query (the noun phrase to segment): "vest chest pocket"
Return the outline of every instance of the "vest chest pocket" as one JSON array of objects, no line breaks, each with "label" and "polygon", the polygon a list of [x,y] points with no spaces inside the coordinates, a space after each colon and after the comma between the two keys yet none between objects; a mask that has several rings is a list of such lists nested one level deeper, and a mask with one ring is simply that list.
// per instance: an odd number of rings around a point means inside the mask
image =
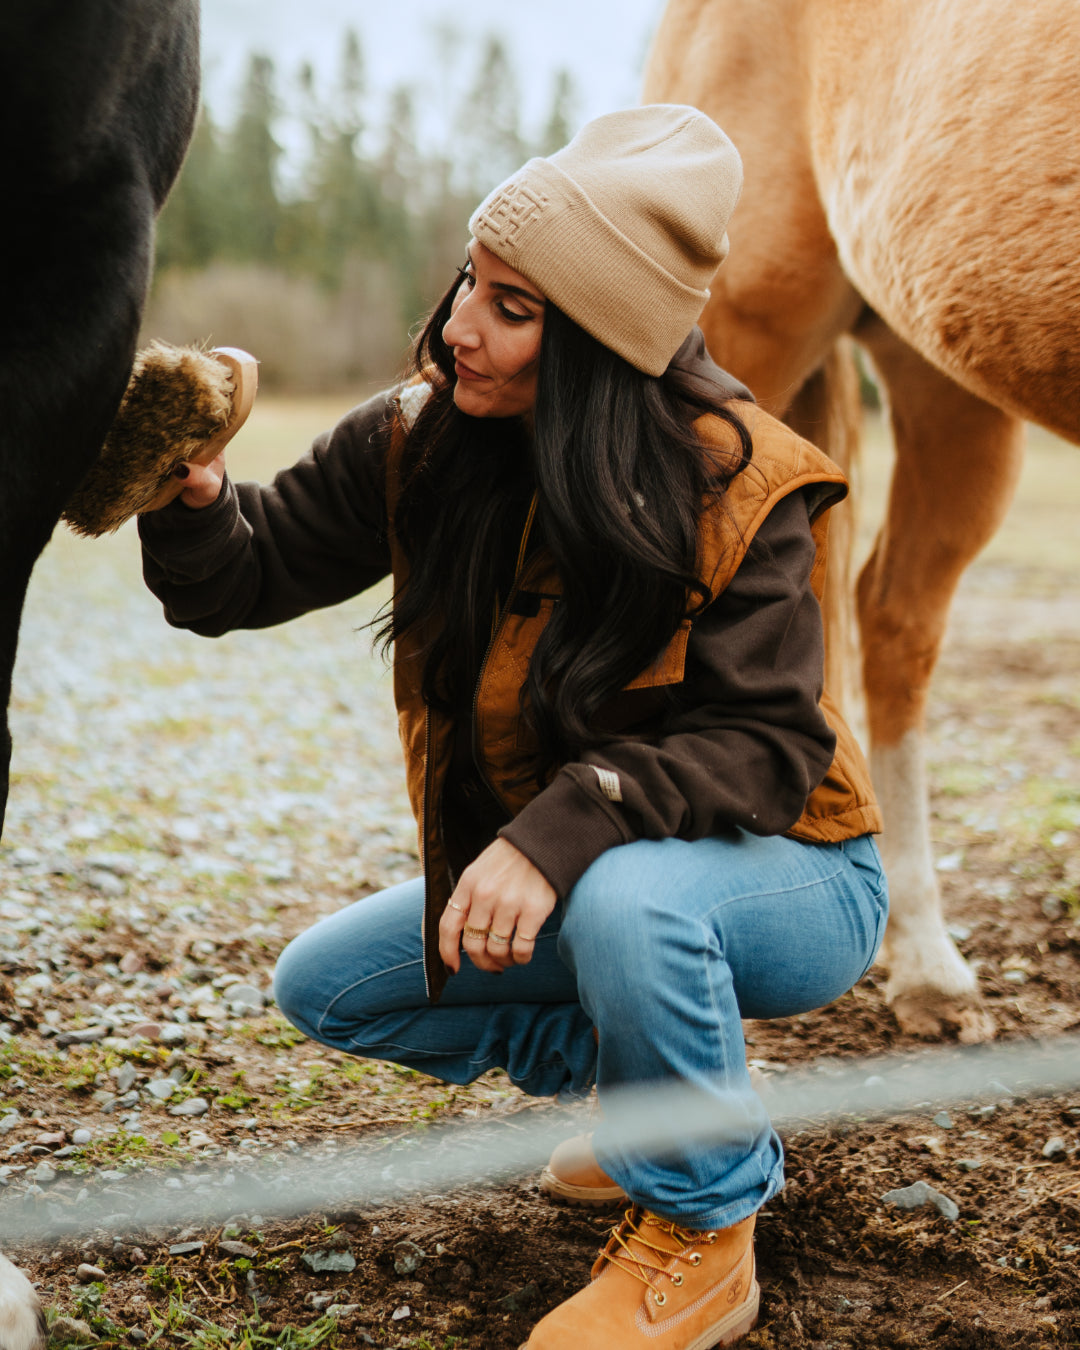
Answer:
[{"label": "vest chest pocket", "polygon": [[[533,592],[520,595],[505,617],[501,633],[488,657],[477,707],[479,741],[487,758],[497,763],[505,757],[520,765],[519,756],[535,754],[535,741],[520,714],[519,695],[537,639],[550,618],[555,596]],[[618,725],[637,720],[644,710],[632,696],[632,691],[658,690],[683,682],[691,621],[684,620],[657,661],[636,676],[612,702],[611,710]],[[650,703],[646,718],[654,713]]]},{"label": "vest chest pocket", "polygon": [[[664,690],[684,681],[687,649],[691,626],[690,620],[684,620],[658,660],[643,671],[621,690],[606,701],[599,714],[598,729],[610,734],[631,729],[660,715],[667,702]],[[520,752],[535,753],[535,740],[522,718],[518,719],[516,749]],[[550,613],[549,608],[543,616],[545,621]],[[655,691],[651,698],[648,691]]]},{"label": "vest chest pocket", "polygon": [[625,687],[624,691],[649,689],[682,682],[684,678],[687,649],[691,626],[690,619],[685,619],[658,660],[643,671]]}]

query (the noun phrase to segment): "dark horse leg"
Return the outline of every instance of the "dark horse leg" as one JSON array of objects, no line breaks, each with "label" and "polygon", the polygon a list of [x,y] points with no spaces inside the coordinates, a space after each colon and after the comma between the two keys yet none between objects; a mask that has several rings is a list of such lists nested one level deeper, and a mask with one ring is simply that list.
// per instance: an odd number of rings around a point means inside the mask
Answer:
[{"label": "dark horse leg", "polygon": [[95,459],[129,377],[151,268],[154,220],[182,163],[198,104],[198,0],[37,0],[0,8],[0,175],[5,203],[0,224],[0,827],[6,802],[10,743],[6,714],[21,610],[30,573],[67,500]]}]

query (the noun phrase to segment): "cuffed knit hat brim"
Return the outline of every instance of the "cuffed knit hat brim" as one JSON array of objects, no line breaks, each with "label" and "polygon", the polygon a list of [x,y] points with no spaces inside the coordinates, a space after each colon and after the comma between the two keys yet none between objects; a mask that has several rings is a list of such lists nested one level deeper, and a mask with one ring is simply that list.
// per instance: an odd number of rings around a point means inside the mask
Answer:
[{"label": "cuffed knit hat brim", "polygon": [[708,283],[728,251],[727,223],[741,187],[741,164],[732,143],[713,122],[695,109],[673,105],[653,105],[597,118],[556,156],[532,159],[488,196],[469,221],[472,236],[539,288],[543,294],[596,339],[648,374],[661,375],[699,316],[709,297]]}]

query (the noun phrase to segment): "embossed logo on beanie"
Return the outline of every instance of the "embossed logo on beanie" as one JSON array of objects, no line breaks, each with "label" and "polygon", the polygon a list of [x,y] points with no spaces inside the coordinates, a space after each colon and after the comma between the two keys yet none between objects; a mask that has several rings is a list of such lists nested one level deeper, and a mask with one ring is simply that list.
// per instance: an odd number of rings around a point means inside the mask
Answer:
[{"label": "embossed logo on beanie", "polygon": [[510,184],[490,200],[482,218],[482,223],[496,235],[506,246],[513,247],[516,243],[518,233],[538,217],[549,202],[548,196],[527,184]]}]

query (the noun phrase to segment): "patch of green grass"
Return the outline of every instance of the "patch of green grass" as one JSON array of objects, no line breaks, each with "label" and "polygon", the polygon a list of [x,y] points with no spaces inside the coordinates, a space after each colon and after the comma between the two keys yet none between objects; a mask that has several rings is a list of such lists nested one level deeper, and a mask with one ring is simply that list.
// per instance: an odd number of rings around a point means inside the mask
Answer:
[{"label": "patch of green grass", "polygon": [[157,1329],[147,1344],[152,1345],[164,1336],[190,1350],[312,1350],[325,1345],[331,1350],[338,1344],[339,1326],[333,1317],[324,1316],[304,1327],[296,1327],[291,1324],[279,1329],[266,1327],[258,1317],[243,1316],[235,1325],[226,1327],[195,1314],[183,1301],[182,1296],[173,1294],[164,1315],[151,1309],[151,1317]]},{"label": "patch of green grass", "polygon": [[163,740],[191,744],[202,742],[208,733],[205,720],[199,717],[183,717],[168,715],[147,724],[146,731]]},{"label": "patch of green grass", "polygon": [[413,1118],[422,1122],[431,1121],[453,1106],[458,1099],[459,1094],[456,1089],[452,1088],[423,1104],[413,1107],[410,1113]]},{"label": "patch of green grass", "polygon": [[0,1047],[0,1078],[11,1079],[17,1072],[21,1077],[44,1083],[54,1083],[63,1079],[68,1070],[68,1064],[63,1052],[34,1050],[14,1040]]},{"label": "patch of green grass", "polygon": [[1073,693],[1058,690],[1038,694],[1033,698],[1032,702],[1038,705],[1053,707],[1080,708],[1080,697]]},{"label": "patch of green grass", "polygon": [[1019,804],[1002,814],[1001,833],[1008,836],[1018,847],[1039,848],[1049,852],[1060,852],[1052,840],[1060,832],[1072,832],[1080,826],[1080,789],[1055,778],[1033,777],[1025,781],[1019,797]]},{"label": "patch of green grass", "polygon": [[1073,882],[1064,881],[1058,885],[1051,887],[1048,893],[1062,903],[1065,907],[1069,918],[1080,913],[1080,886]]},{"label": "patch of green grass", "polygon": [[281,1015],[273,1013],[268,1017],[264,1017],[258,1026],[246,1024],[239,1029],[239,1036],[251,1039],[264,1046],[290,1049],[305,1042],[307,1038]]},{"label": "patch of green grass", "polygon": [[[60,774],[37,769],[14,769],[11,774],[10,782],[12,793],[17,789],[23,789],[25,795],[29,795],[30,789],[35,786],[39,789],[49,791],[58,789],[62,780]],[[40,713],[46,709],[47,701],[43,700],[26,701],[23,705],[33,712]],[[14,846],[7,846],[3,852],[14,852]]]},{"label": "patch of green grass", "polygon": [[351,1061],[336,1067],[336,1072],[347,1082],[358,1086],[367,1079],[378,1075],[379,1071],[378,1066],[367,1062]]},{"label": "patch of green grass", "polygon": [[88,1091],[106,1082],[106,1075],[126,1061],[132,1061],[152,1069],[160,1066],[168,1057],[169,1051],[162,1046],[136,1045],[122,1049],[93,1044],[85,1046],[73,1046],[52,1056],[51,1069],[42,1066],[38,1076],[53,1079],[65,1074],[64,1087],[73,1092]]},{"label": "patch of green grass", "polygon": [[92,1064],[85,1063],[76,1066],[64,1081],[64,1086],[67,1091],[78,1094],[89,1092],[96,1087],[97,1071]]},{"label": "patch of green grass", "polygon": [[254,894],[257,883],[255,877],[244,872],[237,864],[227,872],[194,876],[186,880],[184,903],[196,903],[201,900],[219,906],[222,902],[247,903]]},{"label": "patch of green grass", "polygon": [[214,1098],[215,1106],[221,1106],[236,1112],[244,1110],[259,1101],[258,1096],[244,1091],[243,1086],[245,1076],[243,1070],[236,1070],[233,1075],[234,1087],[228,1092],[219,1094]]},{"label": "patch of green grass", "polygon": [[150,1265],[145,1268],[144,1277],[146,1283],[151,1292],[158,1294],[165,1294],[171,1286],[175,1284],[175,1280],[171,1273],[170,1268],[166,1265]]},{"label": "patch of green grass", "polygon": [[289,1078],[284,1075],[278,1075],[275,1081],[275,1092],[281,1100],[277,1101],[272,1109],[275,1114],[287,1109],[298,1113],[325,1099],[329,1084],[326,1065],[312,1065],[308,1071],[307,1079],[297,1077]]},{"label": "patch of green grass", "polygon": [[121,1165],[131,1170],[141,1170],[152,1163],[178,1166],[193,1156],[190,1151],[178,1149],[179,1136],[168,1131],[157,1143],[140,1134],[119,1129],[115,1134],[97,1138],[81,1148],[73,1170],[80,1173],[96,1167],[113,1167]]},{"label": "patch of green grass", "polygon": [[77,930],[85,932],[99,931],[104,932],[110,928],[112,921],[110,911],[99,912],[87,909],[76,916],[75,925]]},{"label": "patch of green grass", "polygon": [[[126,1338],[126,1328],[114,1322],[103,1308],[104,1282],[95,1282],[84,1286],[74,1286],[74,1316],[88,1324],[100,1342],[115,1342]],[[81,1344],[77,1342],[69,1342],[60,1338],[52,1338],[50,1342],[50,1350],[59,1350],[63,1347]]]},{"label": "patch of green grass", "polygon": [[933,773],[933,791],[941,796],[961,798],[970,796],[986,790],[992,786],[994,779],[992,774],[985,766],[953,762],[937,766]]},{"label": "patch of green grass", "polygon": [[137,669],[137,678],[140,686],[151,688],[170,688],[202,680],[202,669],[192,662],[167,664],[142,663]]},{"label": "patch of green grass", "polygon": [[83,1147],[80,1157],[81,1161],[87,1164],[107,1164],[119,1161],[127,1163],[136,1162],[143,1166],[154,1151],[154,1147],[143,1135],[120,1129],[115,1134],[98,1138]]}]

